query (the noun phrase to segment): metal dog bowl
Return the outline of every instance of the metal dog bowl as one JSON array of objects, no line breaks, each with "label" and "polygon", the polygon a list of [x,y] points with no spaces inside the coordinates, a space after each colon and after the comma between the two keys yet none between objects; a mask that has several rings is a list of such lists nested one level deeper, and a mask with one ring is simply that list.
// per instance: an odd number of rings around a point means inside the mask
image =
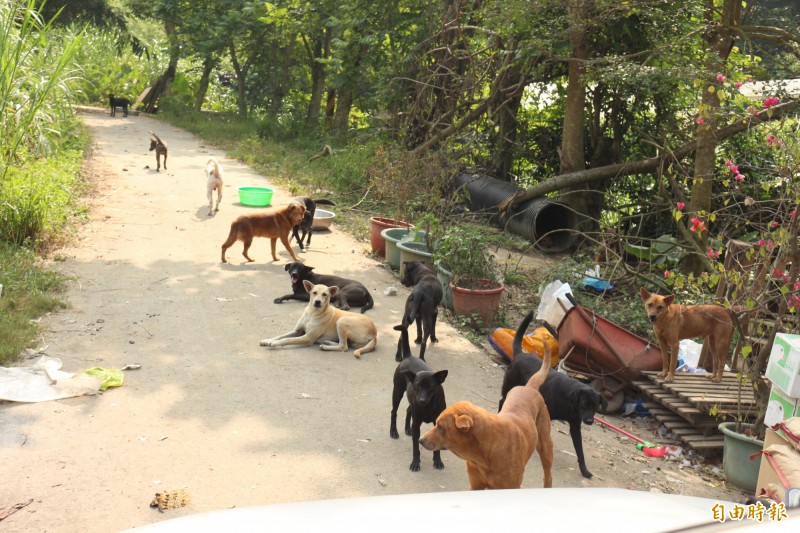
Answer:
[{"label": "metal dog bowl", "polygon": [[273,189],[262,187],[239,187],[238,190],[239,198],[241,205],[250,206],[264,207],[269,206],[273,195]]},{"label": "metal dog bowl", "polygon": [[316,230],[329,229],[332,223],[335,216],[333,212],[317,208],[315,212],[312,225],[312,229]]}]

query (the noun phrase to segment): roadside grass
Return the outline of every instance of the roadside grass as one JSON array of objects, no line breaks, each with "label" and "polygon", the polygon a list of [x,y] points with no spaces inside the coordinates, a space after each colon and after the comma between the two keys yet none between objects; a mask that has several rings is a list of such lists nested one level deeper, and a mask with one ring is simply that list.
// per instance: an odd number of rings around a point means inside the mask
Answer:
[{"label": "roadside grass", "polygon": [[31,159],[8,171],[4,185],[0,190],[0,284],[4,285],[0,300],[0,366],[17,361],[26,347],[35,341],[38,330],[38,319],[45,314],[68,306],[62,294],[66,286],[67,277],[44,266],[40,258],[54,248],[67,241],[79,223],[88,216],[83,199],[89,186],[81,175],[81,167],[89,139],[84,129],[73,126],[73,130],[47,159]]},{"label": "roadside grass", "polygon": [[4,286],[0,298],[0,366],[5,366],[18,360],[25,348],[31,346],[37,335],[39,328],[38,319],[49,312],[68,307],[61,295],[66,287],[67,277],[55,271],[42,267],[34,251],[28,248],[6,244],[0,244],[0,282]]}]

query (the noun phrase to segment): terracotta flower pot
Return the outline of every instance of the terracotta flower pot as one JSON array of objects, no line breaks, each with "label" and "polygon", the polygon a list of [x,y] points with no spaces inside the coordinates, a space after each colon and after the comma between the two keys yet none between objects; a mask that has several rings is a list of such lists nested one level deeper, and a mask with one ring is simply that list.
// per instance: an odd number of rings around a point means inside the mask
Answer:
[{"label": "terracotta flower pot", "polygon": [[372,251],[382,257],[385,257],[385,241],[381,233],[384,229],[393,228],[414,227],[414,225],[410,223],[394,219],[378,217],[372,217],[370,220],[370,240]]},{"label": "terracotta flower pot", "polygon": [[477,315],[478,319],[473,322],[475,326],[487,328],[491,326],[500,304],[502,294],[505,286],[500,282],[487,279],[479,280],[461,280],[459,284],[468,286],[457,286],[450,282],[450,290],[452,295],[453,311],[457,316],[470,317]]}]

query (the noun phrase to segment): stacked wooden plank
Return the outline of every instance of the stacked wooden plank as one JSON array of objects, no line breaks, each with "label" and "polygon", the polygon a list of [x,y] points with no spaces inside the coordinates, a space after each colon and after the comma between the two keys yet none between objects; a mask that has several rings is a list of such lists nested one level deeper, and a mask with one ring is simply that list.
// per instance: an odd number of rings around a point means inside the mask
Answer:
[{"label": "stacked wooden plank", "polygon": [[661,423],[683,443],[705,454],[721,452],[724,439],[717,427],[721,422],[734,420],[740,407],[741,413],[746,419],[755,413],[755,401],[751,387],[746,384],[740,387],[735,373],[725,372],[721,383],[712,383],[704,374],[677,373],[673,382],[667,383],[654,372],[642,372],[643,379],[635,381],[631,384],[643,393],[648,400],[643,406]]}]

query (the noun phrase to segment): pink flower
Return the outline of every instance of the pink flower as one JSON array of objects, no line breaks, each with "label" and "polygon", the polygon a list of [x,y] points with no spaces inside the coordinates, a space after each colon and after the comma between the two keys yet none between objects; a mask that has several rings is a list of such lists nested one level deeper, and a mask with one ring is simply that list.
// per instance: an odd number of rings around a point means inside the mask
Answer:
[{"label": "pink flower", "polygon": [[764,108],[768,108],[778,104],[780,103],[780,99],[776,97],[771,97],[764,100],[763,105]]},{"label": "pink flower", "polygon": [[731,167],[733,164],[734,163],[730,160],[726,160],[725,162],[725,166],[727,167]]},{"label": "pink flower", "polygon": [[720,255],[720,251],[715,251],[712,247],[708,247],[707,249],[707,253],[706,254],[708,258],[716,258],[718,259]]},{"label": "pink flower", "polygon": [[692,224],[691,231],[696,232],[698,231],[701,232],[705,230],[705,226],[703,222],[697,217],[693,217],[691,220]]},{"label": "pink flower", "polygon": [[768,146],[772,147],[773,146],[780,146],[781,142],[773,135],[768,135],[766,141]]},{"label": "pink flower", "polygon": [[784,272],[776,268],[772,271],[772,274],[777,277],[782,277],[784,276]]},{"label": "pink flower", "polygon": [[796,216],[797,212],[797,210],[794,210],[790,212],[789,216],[794,217]]},{"label": "pink flower", "polygon": [[683,202],[678,202],[676,203],[677,209],[682,211],[685,207],[685,203]]},{"label": "pink flower", "polygon": [[719,73],[716,77],[717,81],[720,82],[724,82],[726,78],[725,77],[724,75],[720,74]]},{"label": "pink flower", "polygon": [[699,124],[703,124],[705,122],[703,117],[697,117],[696,119],[696,123]]},{"label": "pink flower", "polygon": [[762,239],[760,239],[757,244],[759,245],[757,246],[765,246],[766,244],[766,242]]},{"label": "pink flower", "polygon": [[735,86],[737,89],[742,88],[740,87],[744,84],[741,82],[737,82],[736,81]]},{"label": "pink flower", "polygon": [[739,174],[739,170],[737,165],[731,165],[730,168],[731,173],[735,174]]},{"label": "pink flower", "polygon": [[769,239],[766,244],[768,249],[770,250],[774,248],[774,241],[771,239]]},{"label": "pink flower", "polygon": [[741,174],[736,174],[734,177],[735,180],[737,181],[741,181],[745,179],[745,176]]},{"label": "pink flower", "polygon": [[779,225],[780,224],[776,221],[774,221],[771,223],[771,227],[773,228],[777,228]]},{"label": "pink flower", "polygon": [[668,270],[666,270],[663,275],[665,279],[672,277],[672,272]]},{"label": "pink flower", "polygon": [[797,281],[794,286],[793,289],[794,291],[800,290],[800,281]]}]

